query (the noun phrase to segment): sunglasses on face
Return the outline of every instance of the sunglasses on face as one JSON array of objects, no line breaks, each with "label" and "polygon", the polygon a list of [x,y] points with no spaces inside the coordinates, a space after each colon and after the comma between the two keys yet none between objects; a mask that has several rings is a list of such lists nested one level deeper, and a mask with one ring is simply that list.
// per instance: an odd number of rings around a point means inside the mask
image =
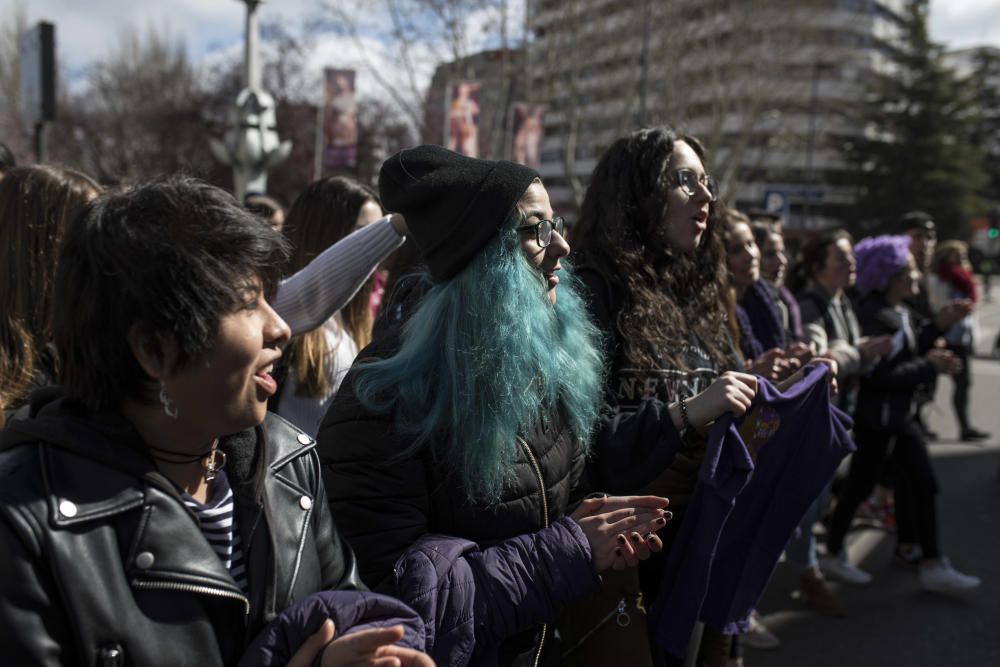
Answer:
[{"label": "sunglasses on face", "polygon": [[536,237],[536,242],[540,248],[544,248],[551,244],[553,230],[563,236],[565,225],[563,217],[557,216],[549,220],[542,220],[537,223],[521,225],[515,228],[516,232],[534,230]]},{"label": "sunglasses on face", "polygon": [[714,178],[705,173],[700,176],[690,169],[682,168],[675,171],[673,177],[675,184],[681,188],[684,193],[691,197],[695,196],[698,192],[700,186],[705,187],[710,196],[710,201],[715,202],[718,198],[718,188]]}]

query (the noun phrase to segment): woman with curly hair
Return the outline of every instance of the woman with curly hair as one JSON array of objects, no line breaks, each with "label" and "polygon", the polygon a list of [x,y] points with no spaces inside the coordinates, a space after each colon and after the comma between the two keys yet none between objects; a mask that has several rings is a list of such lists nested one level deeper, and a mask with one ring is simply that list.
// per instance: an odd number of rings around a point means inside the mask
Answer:
[{"label": "woman with curly hair", "polygon": [[[733,305],[727,277],[726,258],[715,213],[718,190],[704,167],[705,150],[699,141],[664,127],[642,129],[615,141],[598,162],[583,202],[580,221],[573,235],[579,274],[587,290],[591,313],[604,334],[604,345],[611,372],[604,389],[608,414],[596,442],[595,485],[612,491],[668,493],[676,519],[663,535],[667,550],[692,495],[705,449],[705,427],[725,413],[744,414],[756,392],[756,377],[746,374],[730,328]],[[641,590],[647,602],[655,597],[665,558],[655,557],[640,567]],[[682,445],[677,449],[666,435],[679,433]]]}]

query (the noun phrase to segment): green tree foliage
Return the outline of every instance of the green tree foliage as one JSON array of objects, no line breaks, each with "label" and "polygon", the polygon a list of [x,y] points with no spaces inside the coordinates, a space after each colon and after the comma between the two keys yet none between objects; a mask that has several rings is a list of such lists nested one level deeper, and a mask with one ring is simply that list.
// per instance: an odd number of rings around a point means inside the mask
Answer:
[{"label": "green tree foliage", "polygon": [[975,56],[974,70],[969,79],[970,92],[973,97],[978,114],[973,127],[973,143],[982,149],[984,156],[985,183],[982,192],[983,198],[990,201],[992,211],[1000,202],[1000,58],[997,51],[992,49],[982,49]]},{"label": "green tree foliage", "polygon": [[863,121],[866,127],[866,136],[847,145],[848,154],[857,167],[862,192],[855,219],[864,231],[884,230],[906,211],[917,209],[926,211],[934,217],[942,234],[947,237],[965,236],[968,219],[981,210],[979,195],[985,182],[982,152],[972,139],[978,112],[969,86],[942,62],[942,48],[929,39],[925,3],[914,3],[906,19],[903,43],[886,49],[891,66],[876,76],[863,107]]}]

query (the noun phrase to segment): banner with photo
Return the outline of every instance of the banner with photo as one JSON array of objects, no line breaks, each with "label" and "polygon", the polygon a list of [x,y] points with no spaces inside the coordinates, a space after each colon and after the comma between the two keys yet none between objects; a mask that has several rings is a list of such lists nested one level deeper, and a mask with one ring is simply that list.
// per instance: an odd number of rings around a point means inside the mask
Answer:
[{"label": "banner with photo", "polygon": [[358,139],[357,110],[355,81],[356,71],[352,70],[325,68],[325,98],[323,120],[323,164],[326,169],[346,169],[356,167]]},{"label": "banner with photo", "polygon": [[479,157],[479,95],[481,84],[476,82],[461,82],[451,86],[449,97],[445,135],[446,147],[469,157]]},{"label": "banner with photo", "polygon": [[540,153],[542,141],[544,134],[543,121],[545,106],[518,103],[513,105],[512,110],[511,154],[512,160],[536,169],[541,167]]}]

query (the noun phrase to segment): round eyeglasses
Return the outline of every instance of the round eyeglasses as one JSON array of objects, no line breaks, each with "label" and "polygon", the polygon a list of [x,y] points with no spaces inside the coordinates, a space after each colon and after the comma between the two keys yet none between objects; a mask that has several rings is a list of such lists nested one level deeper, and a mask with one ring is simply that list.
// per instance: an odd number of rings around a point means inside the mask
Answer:
[{"label": "round eyeglasses", "polygon": [[699,185],[705,187],[710,196],[710,201],[714,202],[718,200],[718,188],[715,179],[707,174],[697,175],[693,170],[685,168],[677,169],[674,175],[675,184],[681,188],[689,197],[695,196],[698,192]]},{"label": "round eyeglasses", "polygon": [[540,248],[544,248],[551,244],[553,230],[563,236],[565,227],[564,218],[557,216],[549,220],[542,220],[537,223],[521,225],[515,228],[516,232],[534,230],[536,235],[536,242]]}]

